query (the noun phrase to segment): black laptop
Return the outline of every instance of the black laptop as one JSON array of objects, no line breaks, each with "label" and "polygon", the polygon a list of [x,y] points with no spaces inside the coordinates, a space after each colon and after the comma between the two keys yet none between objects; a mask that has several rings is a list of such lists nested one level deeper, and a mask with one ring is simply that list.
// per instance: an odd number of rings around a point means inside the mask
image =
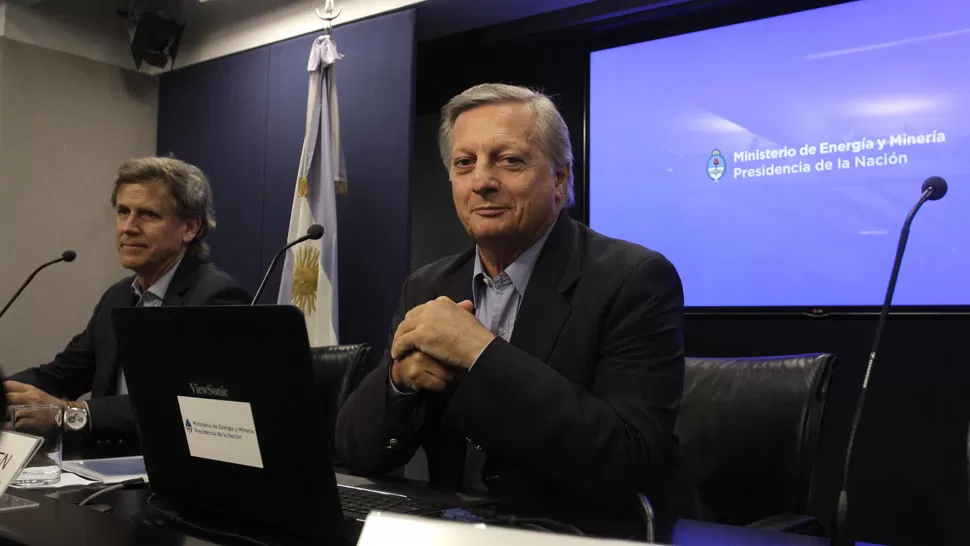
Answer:
[{"label": "black laptop", "polygon": [[310,351],[303,314],[293,306],[213,306],[199,307],[113,308],[119,360],[124,371],[153,497],[179,514],[223,522],[229,526],[256,523],[308,538],[332,538],[343,533],[345,519],[362,520],[371,509],[410,514],[438,514],[450,508],[479,504],[483,501],[453,496],[415,495],[338,485],[330,458],[334,415],[327,414],[332,402],[314,391]]}]

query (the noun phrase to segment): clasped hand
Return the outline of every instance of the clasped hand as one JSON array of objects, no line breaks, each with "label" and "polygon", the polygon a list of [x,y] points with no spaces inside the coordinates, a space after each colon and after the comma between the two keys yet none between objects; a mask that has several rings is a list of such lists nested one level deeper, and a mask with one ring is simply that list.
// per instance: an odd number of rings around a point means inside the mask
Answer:
[{"label": "clasped hand", "polygon": [[443,296],[409,310],[396,330],[391,347],[392,367],[392,380],[396,386],[412,390],[441,390],[454,379],[456,372],[472,367],[480,352],[496,337],[476,320],[472,302],[467,300],[457,303]]}]

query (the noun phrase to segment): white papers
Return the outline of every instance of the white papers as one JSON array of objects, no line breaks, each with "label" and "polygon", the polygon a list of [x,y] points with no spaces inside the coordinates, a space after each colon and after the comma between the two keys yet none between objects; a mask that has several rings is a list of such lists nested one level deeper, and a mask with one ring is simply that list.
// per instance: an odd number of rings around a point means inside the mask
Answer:
[{"label": "white papers", "polygon": [[71,472],[80,476],[99,483],[110,484],[120,483],[131,479],[140,478],[147,481],[148,479],[142,455],[123,457],[64,461],[62,467],[64,471]]},{"label": "white papers", "polygon": [[242,402],[183,396],[178,396],[182,422],[191,456],[263,469],[263,465],[250,403]]},{"label": "white papers", "polygon": [[72,473],[62,471],[59,482],[54,484],[43,486],[44,489],[51,488],[49,489],[74,487],[81,487],[97,483],[96,481],[92,481]]}]

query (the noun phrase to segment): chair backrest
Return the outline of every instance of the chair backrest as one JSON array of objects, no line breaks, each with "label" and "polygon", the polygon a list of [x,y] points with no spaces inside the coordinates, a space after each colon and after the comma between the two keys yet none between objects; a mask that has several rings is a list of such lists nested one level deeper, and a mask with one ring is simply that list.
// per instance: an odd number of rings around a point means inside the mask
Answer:
[{"label": "chair backrest", "polygon": [[332,407],[328,408],[334,417],[348,396],[359,384],[367,372],[367,358],[370,348],[368,344],[356,344],[354,345],[337,345],[311,348],[311,357],[313,369],[314,384],[314,392],[319,394],[323,400],[333,400]]},{"label": "chair backrest", "polygon": [[812,495],[818,433],[825,403],[830,375],[836,359],[830,354],[805,355],[734,359],[687,358],[685,387],[676,428],[684,455],[696,480],[702,500],[718,522],[741,525],[782,513],[805,514]]}]

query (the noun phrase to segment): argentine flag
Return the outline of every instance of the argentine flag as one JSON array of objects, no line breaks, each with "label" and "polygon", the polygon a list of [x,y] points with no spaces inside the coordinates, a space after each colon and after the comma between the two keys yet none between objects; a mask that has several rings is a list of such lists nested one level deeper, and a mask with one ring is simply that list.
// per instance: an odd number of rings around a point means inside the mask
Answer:
[{"label": "argentine flag", "polygon": [[339,141],[339,125],[336,84],[334,78],[334,62],[341,58],[330,36],[321,36],[313,42],[308,62],[309,84],[305,137],[298,171],[287,240],[291,240],[304,235],[311,224],[320,223],[325,229],[323,237],[316,241],[307,241],[287,250],[278,300],[278,304],[293,304],[304,312],[311,347],[338,344],[337,241],[336,192],[346,193],[346,177]]}]

